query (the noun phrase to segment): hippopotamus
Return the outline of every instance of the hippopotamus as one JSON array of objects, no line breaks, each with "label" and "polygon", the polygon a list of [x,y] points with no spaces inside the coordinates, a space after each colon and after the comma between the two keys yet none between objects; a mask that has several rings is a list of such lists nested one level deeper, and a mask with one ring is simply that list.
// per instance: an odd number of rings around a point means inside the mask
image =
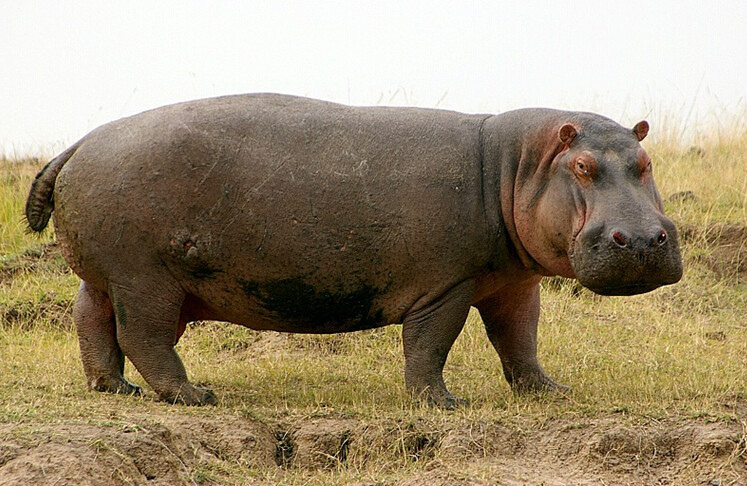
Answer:
[{"label": "hippopotamus", "polygon": [[651,160],[640,144],[650,129],[645,120],[628,129],[598,114],[535,108],[490,115],[403,107],[357,107],[277,94],[246,94],[193,101],[162,107],[100,126],[50,161],[36,176],[27,199],[26,218],[32,231],[42,232],[54,211],[55,235],[70,267],[82,280],[73,312],[85,375],[90,389],[117,393],[142,393],[122,375],[126,356],[161,399],[196,406],[217,402],[212,391],[191,384],[175,348],[188,323],[198,320],[227,321],[253,329],[300,333],[337,333],[401,324],[406,387],[418,398],[447,409],[463,403],[446,389],[443,366],[472,306],[478,310],[508,382],[517,391],[565,390],[545,373],[537,359],[537,328],[540,309],[540,280],[545,276],[563,276],[601,295],[637,295],[680,280],[682,268],[676,228],[666,216],[652,174]]}]

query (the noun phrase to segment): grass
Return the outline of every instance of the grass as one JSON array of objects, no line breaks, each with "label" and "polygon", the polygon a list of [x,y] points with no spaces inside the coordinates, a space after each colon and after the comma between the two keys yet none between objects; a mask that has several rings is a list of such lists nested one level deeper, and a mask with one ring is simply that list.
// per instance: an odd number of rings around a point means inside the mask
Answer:
[{"label": "grass", "polygon": [[[193,382],[209,384],[220,397],[219,412],[275,422],[312,417],[348,417],[373,423],[384,420],[407,425],[423,420],[436,427],[444,420],[542,423],[555,417],[617,417],[630,422],[686,418],[720,421],[736,420],[738,410],[747,400],[747,278],[714,270],[714,258],[720,242],[706,236],[713,228],[747,223],[747,131],[738,131],[700,140],[694,150],[662,139],[647,147],[655,164],[655,175],[670,217],[690,234],[683,242],[685,273],[681,283],[636,297],[599,297],[567,280],[543,283],[539,344],[540,359],[550,376],[573,387],[573,393],[565,397],[513,395],[502,376],[499,359],[487,340],[478,314],[473,311],[444,368],[447,384],[455,394],[470,399],[472,406],[449,413],[412,403],[404,388],[401,338],[399,326],[343,335],[314,336],[256,332],[230,324],[202,323],[191,325],[177,347]],[[34,161],[0,161],[0,415],[0,423],[108,422],[112,413],[211,416],[217,409],[176,407],[154,401],[153,394],[139,399],[87,392],[70,312],[79,281],[54,249],[52,230],[40,237],[25,232],[22,214],[29,183],[42,163]],[[402,455],[393,452],[373,470],[339,471],[333,480],[341,483],[360,475],[386,482],[402,464]],[[730,243],[734,253],[717,261],[727,266],[744,257],[745,240]],[[195,478],[207,481],[240,473],[207,469],[195,471]],[[300,473],[284,481],[308,484],[324,483],[326,478]],[[126,373],[135,383],[145,384],[128,363]],[[252,471],[270,481],[273,473]]]},{"label": "grass", "polygon": [[743,225],[747,222],[747,153],[747,127],[736,125],[730,130],[724,130],[709,138],[700,137],[695,144],[685,148],[671,140],[663,140],[649,148],[655,169],[655,177],[661,193],[666,197],[691,191],[695,198],[675,198],[670,200],[667,208],[669,216],[679,223],[687,223],[704,226],[714,223],[735,223]]}]

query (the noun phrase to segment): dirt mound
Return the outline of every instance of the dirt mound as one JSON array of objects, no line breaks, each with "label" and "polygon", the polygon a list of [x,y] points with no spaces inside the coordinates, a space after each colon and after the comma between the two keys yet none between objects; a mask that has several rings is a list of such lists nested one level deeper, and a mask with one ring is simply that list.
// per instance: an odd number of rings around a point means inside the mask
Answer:
[{"label": "dirt mound", "polygon": [[[484,470],[479,461],[469,459],[479,455],[497,459],[496,464],[487,469],[505,468],[510,472],[505,478],[505,484],[526,484],[527,480],[544,484],[664,484],[691,475],[706,483],[712,479],[736,478],[747,473],[744,430],[737,422],[730,426],[723,424],[656,424],[644,426],[624,426],[612,419],[576,422],[554,421],[539,430],[524,430],[493,424],[473,424],[449,430],[441,444],[442,457],[462,457],[470,462],[466,469]],[[482,484],[468,480],[465,484]]]},{"label": "dirt mound", "polygon": [[61,329],[70,329],[72,324],[70,316],[73,305],[73,301],[61,300],[56,300],[57,295],[51,293],[46,297],[51,300],[39,301],[32,301],[30,300],[18,302],[11,304],[0,304],[0,325],[4,326],[21,328],[26,330],[32,328],[39,322],[43,322],[48,326]]},{"label": "dirt mound", "polygon": [[[114,421],[98,426],[87,424],[42,425],[7,425],[0,427],[0,485],[50,484],[63,485],[175,485],[222,481],[237,470],[255,478],[272,477],[271,483],[295,471],[352,469],[363,472],[368,464],[375,468],[387,463],[401,470],[397,484],[511,484],[540,483],[549,485],[562,484],[697,483],[730,484],[747,476],[745,426],[736,421],[713,423],[687,422],[624,426],[613,418],[576,421],[557,419],[538,426],[486,422],[452,423],[422,421],[405,424],[393,420],[372,422],[340,418],[301,419],[296,423],[270,425],[260,421],[230,416],[206,418],[164,416],[160,420],[147,416]],[[407,464],[424,464],[407,469]]]},{"label": "dirt mound", "polygon": [[224,463],[239,464],[245,467],[276,467],[276,441],[273,431],[261,423],[228,419],[216,420],[169,419],[162,422],[143,419],[133,423],[117,423],[99,427],[73,424],[41,426],[28,431],[22,426],[3,432],[0,444],[0,485],[52,484],[59,485],[172,485],[193,484],[202,467]]},{"label": "dirt mound", "polygon": [[[41,322],[62,329],[68,329],[71,325],[70,315],[73,303],[71,299],[58,295],[54,290],[46,291],[41,300],[36,296],[30,296],[17,300],[0,303],[0,325],[28,329]],[[63,275],[69,272],[69,268],[62,256],[57,243],[50,242],[9,257],[0,258],[0,285],[8,283],[24,274],[38,274],[46,278],[53,275]]]},{"label": "dirt mound", "polygon": [[703,247],[708,250],[702,254],[697,256],[696,259],[706,264],[716,275],[720,279],[732,279],[738,281],[742,281],[747,278],[747,226],[735,224],[720,224],[711,224],[703,228],[693,225],[681,225],[679,229],[681,238],[685,244]]},{"label": "dirt mound", "polygon": [[27,250],[22,253],[8,257],[4,257],[0,259],[0,284],[15,277],[22,272],[41,272],[57,274],[62,274],[67,272],[69,267],[63,258],[57,242],[50,242]]}]

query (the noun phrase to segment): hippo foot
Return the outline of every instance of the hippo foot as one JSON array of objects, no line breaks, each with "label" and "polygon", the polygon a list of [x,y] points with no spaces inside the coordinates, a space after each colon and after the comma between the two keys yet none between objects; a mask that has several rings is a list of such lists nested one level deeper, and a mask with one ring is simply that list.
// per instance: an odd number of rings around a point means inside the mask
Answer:
[{"label": "hippo foot", "polygon": [[467,399],[456,397],[449,392],[438,394],[439,395],[425,393],[423,397],[426,403],[430,406],[439,408],[445,410],[453,410],[467,406],[471,403]]},{"label": "hippo foot", "polygon": [[163,401],[190,406],[217,405],[217,399],[212,390],[194,386],[188,383],[181,386],[175,394],[159,394],[159,398]]},{"label": "hippo foot", "polygon": [[469,406],[470,402],[467,399],[451,395],[439,402],[429,400],[428,403],[433,406],[446,410],[452,410]]},{"label": "hippo foot", "polygon": [[130,382],[121,376],[116,377],[108,376],[103,376],[89,381],[89,388],[95,391],[129,395],[142,395],[142,389],[141,387]]},{"label": "hippo foot", "polygon": [[563,394],[571,392],[571,387],[555,382],[555,381],[543,374],[539,376],[532,376],[528,378],[514,379],[511,385],[513,391],[518,394],[548,393],[553,394]]}]

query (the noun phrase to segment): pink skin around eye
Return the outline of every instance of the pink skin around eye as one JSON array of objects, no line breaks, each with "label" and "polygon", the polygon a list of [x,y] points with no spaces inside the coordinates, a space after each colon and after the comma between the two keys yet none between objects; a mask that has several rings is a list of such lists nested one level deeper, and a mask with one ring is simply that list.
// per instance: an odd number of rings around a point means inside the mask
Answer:
[{"label": "pink skin around eye", "polygon": [[639,171],[642,177],[649,173],[651,166],[651,162],[649,157],[645,150],[639,148],[637,159]]},{"label": "pink skin around eye", "polygon": [[582,184],[588,184],[596,178],[597,170],[596,160],[591,155],[586,152],[584,152],[572,162],[571,169]]}]

